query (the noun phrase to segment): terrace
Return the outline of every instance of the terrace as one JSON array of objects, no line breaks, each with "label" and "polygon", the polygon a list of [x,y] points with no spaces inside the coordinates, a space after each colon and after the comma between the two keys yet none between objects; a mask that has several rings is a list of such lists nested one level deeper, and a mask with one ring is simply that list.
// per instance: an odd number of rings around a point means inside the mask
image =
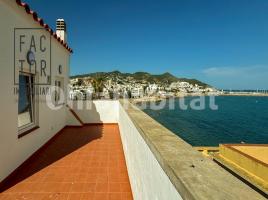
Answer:
[{"label": "terrace", "polygon": [[5,183],[1,189],[0,199],[114,199],[118,200],[137,199],[145,200],[154,199],[172,199],[177,200],[182,199],[199,200],[212,199],[241,199],[260,200],[266,198],[209,159],[202,156],[198,151],[194,150],[191,146],[127,101],[108,101],[100,100],[91,102],[90,106],[85,106],[86,102],[82,102],[82,109],[77,105],[73,106],[72,112],[69,112],[68,126],[63,129],[44,146],[21,166]]},{"label": "terrace", "polygon": [[121,141],[117,125],[88,125],[81,127],[66,127],[58,134],[44,147],[24,164],[8,181],[1,190],[0,199],[98,199],[102,200],[109,199],[132,199],[132,195]]}]

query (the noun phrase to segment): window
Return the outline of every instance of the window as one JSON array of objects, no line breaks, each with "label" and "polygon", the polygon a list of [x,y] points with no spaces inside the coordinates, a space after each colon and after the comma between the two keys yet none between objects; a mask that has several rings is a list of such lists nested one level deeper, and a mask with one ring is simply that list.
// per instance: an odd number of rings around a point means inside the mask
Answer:
[{"label": "window", "polygon": [[18,107],[18,122],[19,134],[25,130],[29,129],[27,128],[33,128],[31,127],[35,125],[35,115],[34,96],[34,86],[33,88],[34,80],[34,76],[30,74],[24,73],[20,73],[19,78],[19,88]]},{"label": "window", "polygon": [[63,79],[61,78],[57,78],[55,81],[55,88],[56,86],[55,92],[55,96],[54,100],[55,102],[55,106],[58,106],[63,104],[64,103],[62,98],[61,95],[61,94],[63,91]]}]

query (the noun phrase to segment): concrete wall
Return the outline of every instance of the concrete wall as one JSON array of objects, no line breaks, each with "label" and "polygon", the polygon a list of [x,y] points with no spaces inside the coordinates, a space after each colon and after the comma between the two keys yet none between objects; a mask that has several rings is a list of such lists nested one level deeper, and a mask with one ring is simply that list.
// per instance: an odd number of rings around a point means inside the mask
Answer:
[{"label": "concrete wall", "polygon": [[170,181],[168,177],[161,167],[153,154],[144,140],[124,109],[120,103],[119,105],[119,127],[125,155],[132,191],[135,200],[162,200],[166,199],[171,200],[178,200],[182,198],[174,186]]},{"label": "concrete wall", "polygon": [[[33,20],[32,15],[27,14],[23,8],[18,6],[15,1],[5,0],[0,0],[0,21],[1,33],[0,42],[1,46],[0,51],[0,82],[1,100],[0,109],[1,113],[0,118],[0,182],[6,177],[53,136],[66,125],[66,107],[64,106],[60,109],[56,111],[51,110],[46,104],[44,96],[39,96],[39,100],[37,101],[38,117],[38,124],[40,128],[19,139],[18,136],[18,95],[14,94],[14,32],[14,28],[40,28],[40,26],[37,22]],[[51,38],[52,82],[54,84],[55,77],[58,76],[64,78],[64,91],[67,92],[66,84],[69,82],[69,52],[53,38]],[[61,64],[63,68],[63,72],[60,76],[58,73],[58,65]],[[44,30],[40,30],[48,37],[50,37],[49,33]]]},{"label": "concrete wall", "polygon": [[[110,100],[96,100],[92,101],[70,101],[68,104],[75,112],[83,122],[84,123],[117,123],[118,121],[118,109],[119,103],[118,101]],[[70,121],[72,120],[71,118]]]}]

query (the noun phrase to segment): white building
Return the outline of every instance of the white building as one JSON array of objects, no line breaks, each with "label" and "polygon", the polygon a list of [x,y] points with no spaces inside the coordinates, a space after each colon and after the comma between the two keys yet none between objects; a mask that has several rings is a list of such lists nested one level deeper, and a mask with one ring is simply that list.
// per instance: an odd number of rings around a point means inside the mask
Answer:
[{"label": "white building", "polygon": [[173,89],[181,89],[190,88],[191,86],[192,85],[187,82],[183,82],[177,81],[179,82],[174,82],[170,84],[170,88]]},{"label": "white building", "polygon": [[156,84],[149,84],[148,87],[148,91],[152,92],[156,92],[158,88],[158,85]]},{"label": "white building", "polygon": [[162,97],[166,97],[167,96],[167,92],[165,91],[161,91],[163,90],[159,91],[158,90],[158,95]]},{"label": "white building", "polygon": [[[70,55],[72,51],[68,46],[66,42],[66,26],[63,20],[57,21],[57,33],[53,32],[52,30],[36,12],[32,11],[28,5],[18,0],[0,0],[0,23],[1,31],[0,42],[1,46],[0,51],[0,59],[1,63],[0,72],[0,81],[1,101],[0,108],[1,112],[0,119],[1,124],[0,135],[0,181],[8,175],[66,125],[66,117],[67,113],[66,105],[66,99],[60,99],[60,94],[66,97],[67,91],[67,84],[69,81]],[[58,86],[47,101],[46,97],[49,90],[53,91],[52,86]],[[51,109],[48,105],[53,106],[62,105],[55,109]]]},{"label": "white building", "polygon": [[146,91],[145,91],[148,96],[149,94],[149,96],[154,94],[159,90],[159,86],[158,85],[154,83],[155,84],[149,84],[147,88],[146,87]]},{"label": "white building", "polygon": [[139,87],[135,87],[137,88],[133,88],[131,91],[131,97],[134,98],[139,98],[143,97],[144,93],[143,88]]}]

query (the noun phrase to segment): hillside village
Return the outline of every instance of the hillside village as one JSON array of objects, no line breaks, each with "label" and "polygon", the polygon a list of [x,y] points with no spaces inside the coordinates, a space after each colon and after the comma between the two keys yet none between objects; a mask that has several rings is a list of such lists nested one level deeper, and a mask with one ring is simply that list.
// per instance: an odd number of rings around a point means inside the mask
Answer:
[{"label": "hillside village", "polygon": [[174,76],[169,73],[165,73],[160,75],[152,75],[148,73],[144,72],[137,72],[133,74],[127,73],[122,73],[118,71],[112,72],[101,72],[82,75],[74,76],[70,78],[70,99],[75,100],[96,99],[133,98],[138,99],[136,98],[150,97],[165,98],[189,95],[219,94],[219,91],[205,83],[199,81],[195,79],[178,78]]}]

